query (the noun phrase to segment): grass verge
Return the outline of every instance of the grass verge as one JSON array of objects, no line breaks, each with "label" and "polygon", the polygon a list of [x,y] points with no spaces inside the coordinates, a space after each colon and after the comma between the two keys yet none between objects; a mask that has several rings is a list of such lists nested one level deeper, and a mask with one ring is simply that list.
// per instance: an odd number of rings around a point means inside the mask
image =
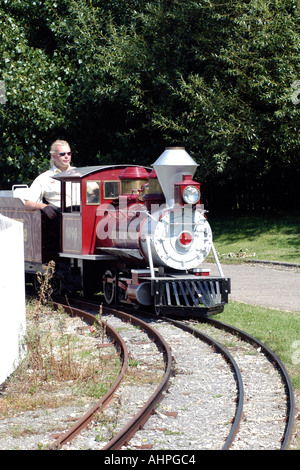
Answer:
[{"label": "grass verge", "polygon": [[53,312],[51,304],[41,306],[37,301],[27,303],[26,321],[27,325],[24,341],[24,349],[27,353],[19,366],[6,382],[5,390],[1,397],[0,404],[0,419],[15,413],[42,408],[57,408],[64,405],[83,404],[101,398],[112,385],[119,373],[121,365],[120,359],[113,346],[104,349],[96,347],[101,343],[102,332],[84,324],[78,317],[72,317],[61,311]]},{"label": "grass verge", "polygon": [[237,327],[245,331],[254,336],[272,349],[286,366],[292,381],[294,389],[300,394],[300,328],[299,313],[294,313],[249,305],[234,301],[230,301],[225,308],[223,313],[215,316],[216,319]]},{"label": "grass verge", "polygon": [[212,230],[216,249],[222,262],[226,259],[251,258],[261,260],[287,262],[300,264],[300,212],[290,214],[281,214],[241,216],[234,216],[230,215],[217,218],[208,216]]}]

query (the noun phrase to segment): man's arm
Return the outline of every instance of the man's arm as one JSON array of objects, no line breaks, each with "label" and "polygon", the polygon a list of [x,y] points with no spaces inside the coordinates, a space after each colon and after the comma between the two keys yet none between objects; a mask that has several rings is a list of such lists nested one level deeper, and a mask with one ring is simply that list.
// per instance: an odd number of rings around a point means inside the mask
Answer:
[{"label": "man's arm", "polygon": [[35,202],[28,200],[26,200],[24,205],[26,210],[37,210],[37,209],[41,210],[46,214],[49,219],[52,219],[56,217],[57,216],[57,212],[55,207],[49,204]]},{"label": "man's arm", "polygon": [[43,210],[47,205],[47,204],[35,202],[29,201],[31,200],[26,200],[24,205],[26,210],[34,210],[38,209]]}]

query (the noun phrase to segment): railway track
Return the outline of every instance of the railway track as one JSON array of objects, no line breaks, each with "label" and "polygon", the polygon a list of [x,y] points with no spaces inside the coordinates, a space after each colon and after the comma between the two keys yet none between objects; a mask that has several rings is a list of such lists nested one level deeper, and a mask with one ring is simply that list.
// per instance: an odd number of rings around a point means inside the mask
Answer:
[{"label": "railway track", "polygon": [[[104,313],[116,316],[125,322],[127,322],[145,332],[146,332],[151,342],[155,342],[162,354],[165,364],[163,377],[153,393],[143,406],[132,418],[103,448],[103,450],[112,450],[119,449],[128,442],[134,434],[147,420],[153,411],[157,403],[161,400],[170,380],[172,365],[172,356],[169,346],[158,332],[142,320],[125,312],[104,308]],[[109,403],[112,399],[117,389],[124,378],[125,373],[128,367],[128,352],[127,347],[121,335],[117,333],[116,329],[111,326],[106,321],[107,334],[117,343],[123,358],[123,364],[122,369],[114,385],[100,401],[87,412],[85,416],[76,422],[69,430],[58,437],[50,447],[51,449],[60,448],[65,444],[70,442],[92,421],[96,414],[103,410]],[[69,312],[73,315],[79,316],[92,325],[95,320],[94,316],[84,310],[64,305],[65,310]]]},{"label": "railway track", "polygon": [[293,429],[295,410],[295,399],[292,384],[288,373],[284,365],[277,355],[267,346],[256,338],[249,334],[239,329],[214,319],[212,318],[207,319],[207,323],[217,329],[228,332],[231,335],[236,335],[241,340],[249,344],[262,354],[270,364],[274,372],[276,371],[278,377],[281,381],[282,386],[284,389],[286,399],[285,404],[285,415],[283,419],[284,428],[280,442],[280,450],[287,450]]},{"label": "railway track", "polygon": [[[122,365],[119,376],[109,391],[66,431],[58,435],[47,448],[56,449],[81,449],[92,448],[106,450],[126,449],[181,450],[212,449],[249,449],[253,448],[286,449],[291,437],[295,405],[291,383],[284,366],[274,353],[262,343],[246,333],[212,319],[201,322],[189,322],[148,316],[140,311],[138,316],[104,307],[102,316],[109,341],[114,343],[122,359]],[[151,374],[155,377],[147,386],[126,382],[129,362],[137,356],[141,365],[140,376]],[[78,306],[65,306],[66,311],[82,318],[87,324],[94,324],[100,306],[83,303]],[[106,434],[103,441],[96,437],[100,425],[105,429],[105,420],[116,411],[118,423],[112,437]],[[272,410],[267,417],[258,411],[259,407],[267,409],[273,401],[277,411]],[[264,374],[262,389],[252,391],[253,382],[261,383],[261,370]],[[267,389],[274,390],[275,396],[265,394]],[[262,404],[258,404],[258,397],[264,397]]]},{"label": "railway track", "polygon": [[[218,448],[226,449],[233,448],[239,448],[234,442],[237,435],[241,441],[240,429],[243,425],[243,421],[251,420],[245,412],[245,398],[243,376],[237,363],[232,354],[215,339],[211,335],[199,330],[199,326],[205,324],[218,330],[234,336],[245,342],[265,357],[267,361],[278,376],[282,384],[286,398],[285,408],[283,417],[281,411],[275,420],[279,421],[279,434],[277,448],[282,450],[287,448],[292,431],[294,411],[295,406],[293,392],[289,377],[284,366],[277,356],[266,346],[255,338],[242,331],[213,319],[207,319],[207,321],[191,325],[186,322],[181,322],[167,318],[159,319],[155,318],[156,329],[159,324],[171,324],[176,328],[184,331],[199,342],[204,343],[216,354],[223,357],[224,365],[220,368],[228,368],[234,378],[235,398],[227,398],[232,401],[230,411],[231,415],[230,424],[226,428],[226,436],[224,432],[221,438],[222,444]],[[163,353],[165,368],[163,379],[153,393],[142,407],[117,434],[116,436],[104,445],[103,450],[110,450],[130,448],[130,442],[135,433],[146,436],[147,432],[142,428],[152,415],[160,415],[156,410],[157,404],[162,400],[169,386],[175,379],[172,375],[172,368],[176,376],[176,365],[172,364],[172,353],[169,346],[169,340],[165,340],[163,331],[154,333],[155,329],[150,325],[151,321],[145,317],[143,321],[135,315],[107,308],[106,313],[115,316],[140,328],[155,342]],[[135,442],[140,442],[135,447],[140,449],[155,448],[154,444],[149,443],[149,437],[141,437]],[[178,411],[170,411],[169,416],[177,416]],[[201,442],[192,444],[201,449]],[[193,392],[187,391],[186,396]],[[249,351],[250,356],[254,353]],[[229,408],[224,405],[224,409]],[[248,433],[252,433],[251,429]]]},{"label": "railway track", "polygon": [[[240,371],[240,377],[237,381],[237,391],[243,390],[242,381],[244,384],[244,392],[239,394],[234,421],[236,423],[222,448],[229,449],[255,450],[259,449],[282,450],[287,449],[292,432],[295,406],[293,392],[290,380],[284,366],[274,353],[261,342],[244,332],[212,319],[207,321],[212,327],[208,333],[208,341],[210,342],[212,336],[216,336],[216,327],[220,332],[220,341],[227,343],[225,350],[229,349],[233,351],[233,355]],[[204,429],[203,436],[199,436],[199,441],[193,444],[201,449],[221,448],[204,439],[205,433],[210,434],[212,429],[219,431],[218,425],[224,420],[221,408],[215,408],[210,401],[210,412],[211,426],[208,431],[205,422],[201,421],[199,425]],[[198,336],[198,328],[203,329],[207,323],[193,323],[193,327],[187,322],[171,322],[197,336]],[[215,397],[219,396],[221,401],[218,381],[215,381]],[[140,433],[140,439],[148,440],[147,431]],[[175,410],[174,402],[167,397],[166,406],[170,404]],[[199,380],[198,393],[201,397],[201,383]],[[169,441],[169,445],[174,449],[179,448]],[[192,418],[190,426],[196,431]],[[208,374],[213,374],[213,364]],[[209,383],[206,391],[209,395]],[[194,409],[195,418],[198,411]],[[177,425],[178,430],[183,426]],[[220,417],[216,419],[216,413]],[[173,423],[173,429],[177,424]],[[153,423],[151,428],[155,429]],[[181,442],[177,438],[177,443]]]}]

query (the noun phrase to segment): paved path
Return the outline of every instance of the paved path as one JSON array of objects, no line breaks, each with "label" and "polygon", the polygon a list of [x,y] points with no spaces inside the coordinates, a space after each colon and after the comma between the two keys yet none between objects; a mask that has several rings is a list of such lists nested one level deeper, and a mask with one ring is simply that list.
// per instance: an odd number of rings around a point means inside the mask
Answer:
[{"label": "paved path", "polygon": [[[231,292],[230,299],[240,301],[245,303],[294,312],[300,312],[300,269],[294,268],[285,268],[271,265],[251,264],[246,263],[244,264],[222,265],[224,275],[231,278]],[[211,274],[218,272],[213,265],[210,265],[211,270]]]}]

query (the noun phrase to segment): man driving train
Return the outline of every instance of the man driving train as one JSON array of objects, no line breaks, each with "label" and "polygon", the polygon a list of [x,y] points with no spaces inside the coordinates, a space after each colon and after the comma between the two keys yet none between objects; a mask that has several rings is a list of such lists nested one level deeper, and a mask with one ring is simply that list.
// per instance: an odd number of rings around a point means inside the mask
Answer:
[{"label": "man driving train", "polygon": [[[40,209],[51,219],[57,216],[57,211],[60,207],[61,201],[61,186],[60,182],[52,178],[56,174],[70,169],[71,158],[72,154],[70,146],[68,142],[63,140],[56,140],[51,144],[50,153],[51,157],[50,162],[51,168],[41,174],[34,180],[25,198],[25,210],[33,210]],[[67,191],[67,198],[71,198]]]}]

